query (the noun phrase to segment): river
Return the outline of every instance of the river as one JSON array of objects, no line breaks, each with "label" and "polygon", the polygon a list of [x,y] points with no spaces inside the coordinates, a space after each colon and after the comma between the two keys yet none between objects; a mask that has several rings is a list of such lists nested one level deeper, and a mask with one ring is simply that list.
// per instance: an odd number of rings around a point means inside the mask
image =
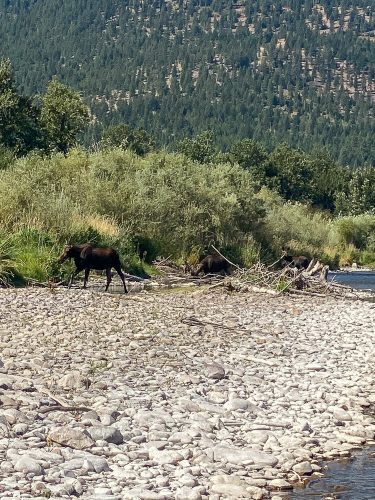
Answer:
[{"label": "river", "polygon": [[356,289],[363,290],[375,290],[375,271],[356,271],[352,272],[336,272],[338,273],[330,272],[328,278],[332,280],[333,279],[338,283],[350,286]]},{"label": "river", "polygon": [[356,500],[375,500],[375,467],[374,448],[370,448],[355,454],[350,460],[342,461],[333,461],[327,464],[326,475],[323,479],[317,480],[312,480],[305,489],[296,489],[290,497],[291,500],[310,500],[325,499]]}]

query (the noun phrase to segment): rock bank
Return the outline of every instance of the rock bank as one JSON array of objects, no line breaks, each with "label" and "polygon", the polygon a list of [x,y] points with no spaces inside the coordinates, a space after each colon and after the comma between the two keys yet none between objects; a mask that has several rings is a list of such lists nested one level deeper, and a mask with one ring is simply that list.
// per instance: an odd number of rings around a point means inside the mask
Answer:
[{"label": "rock bank", "polygon": [[102,500],[139,499],[213,500],[240,498],[261,499],[284,495],[296,482],[320,473],[319,460],[346,456],[353,450],[374,439],[375,420],[371,413],[375,401],[374,368],[375,304],[326,298],[301,298],[255,294],[233,294],[203,290],[186,293],[144,293],[126,296],[79,290],[18,289],[0,291],[0,498],[81,498]]}]

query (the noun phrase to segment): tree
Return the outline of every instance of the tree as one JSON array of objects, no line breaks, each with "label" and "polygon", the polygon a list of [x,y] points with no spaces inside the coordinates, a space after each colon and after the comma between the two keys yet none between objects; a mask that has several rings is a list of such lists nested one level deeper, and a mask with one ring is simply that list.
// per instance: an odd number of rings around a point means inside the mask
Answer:
[{"label": "tree", "polygon": [[313,172],[309,156],[300,150],[294,149],[285,144],[281,144],[275,149],[270,157],[270,163],[274,168],[279,182],[280,192],[286,199],[300,201],[311,202],[314,193]]},{"label": "tree", "polygon": [[215,154],[215,149],[213,135],[213,131],[204,131],[192,139],[186,138],[180,141],[177,145],[177,151],[192,159],[194,161],[201,163],[208,163],[212,162]]},{"label": "tree", "polygon": [[103,132],[102,143],[104,146],[115,147],[120,147],[123,149],[130,149],[140,156],[143,156],[153,150],[155,146],[155,141],[147,132],[142,129],[133,129],[127,124],[120,124],[109,127]]},{"label": "tree", "polygon": [[6,149],[12,150],[17,155],[23,155],[33,149],[41,146],[42,141],[42,137],[38,121],[39,114],[38,110],[30,98],[20,95],[17,91],[12,68],[9,60],[0,60],[0,144]]},{"label": "tree", "polygon": [[362,213],[374,211],[375,207],[375,167],[364,167],[355,169],[351,174],[351,178],[342,191],[338,191],[336,194],[336,211],[341,214],[346,215],[358,215]]},{"label": "tree", "polygon": [[80,94],[80,93],[67,86],[55,79],[48,84],[46,93],[42,97],[42,104],[40,120],[43,127],[46,133],[49,149],[54,149],[66,154],[71,147],[75,145],[77,136],[84,128],[89,118],[89,111]]},{"label": "tree", "polygon": [[268,155],[266,151],[261,144],[254,140],[250,139],[243,139],[232,146],[231,152],[236,162],[245,169],[250,170],[254,167],[258,167],[267,159]]}]

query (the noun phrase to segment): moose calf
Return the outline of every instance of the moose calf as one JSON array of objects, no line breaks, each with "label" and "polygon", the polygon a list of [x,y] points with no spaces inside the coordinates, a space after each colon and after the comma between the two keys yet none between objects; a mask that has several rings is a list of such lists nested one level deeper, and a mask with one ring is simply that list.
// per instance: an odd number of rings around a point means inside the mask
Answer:
[{"label": "moose calf", "polygon": [[231,265],[227,260],[222,257],[218,255],[208,255],[201,261],[195,271],[191,272],[192,276],[197,276],[201,273],[207,274],[214,273],[219,273],[224,272],[225,274],[229,272]]}]

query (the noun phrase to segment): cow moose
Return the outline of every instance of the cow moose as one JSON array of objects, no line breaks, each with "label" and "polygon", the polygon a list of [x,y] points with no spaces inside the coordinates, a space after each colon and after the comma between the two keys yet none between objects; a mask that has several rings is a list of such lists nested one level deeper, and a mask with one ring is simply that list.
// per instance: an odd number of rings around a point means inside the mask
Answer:
[{"label": "cow moose", "polygon": [[231,265],[226,259],[219,255],[208,255],[200,261],[195,271],[192,271],[191,274],[193,276],[197,276],[201,273],[207,274],[214,273],[219,273],[224,272],[225,274],[229,272]]},{"label": "cow moose", "polygon": [[295,267],[300,270],[301,269],[307,269],[311,260],[304,256],[297,256],[285,255],[281,261],[282,266],[284,267],[289,266],[291,267]]},{"label": "cow moose", "polygon": [[105,291],[107,291],[112,278],[111,269],[114,268],[120,277],[124,287],[124,292],[128,293],[126,286],[124,273],[122,272],[120,259],[117,251],[109,247],[96,247],[86,243],[87,244],[75,245],[66,245],[62,254],[58,260],[60,264],[69,259],[73,259],[76,267],[69,280],[69,288],[72,286],[73,280],[81,271],[85,270],[84,283],[83,288],[86,288],[90,271],[91,269],[98,270],[106,270],[107,282]]}]

